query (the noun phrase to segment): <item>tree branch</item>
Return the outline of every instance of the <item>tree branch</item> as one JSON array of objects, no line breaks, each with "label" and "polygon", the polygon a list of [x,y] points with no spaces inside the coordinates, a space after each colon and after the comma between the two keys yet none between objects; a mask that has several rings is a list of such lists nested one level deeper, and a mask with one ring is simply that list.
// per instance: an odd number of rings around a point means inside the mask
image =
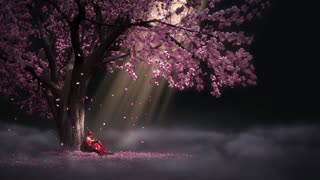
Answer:
[{"label": "tree branch", "polygon": [[96,24],[109,27],[113,27],[132,26],[136,26],[151,27],[155,27],[150,24],[151,23],[158,23],[162,24],[179,29],[185,30],[190,32],[201,33],[198,31],[186,28],[172,24],[164,22],[160,20],[156,19],[149,20],[147,21],[143,21],[135,23],[129,23],[125,25],[120,25],[108,24],[101,22],[86,18],[84,19],[86,20]]},{"label": "tree branch", "polygon": [[63,65],[59,68],[58,72],[59,72],[67,66],[70,62],[72,58],[73,54],[71,47],[69,50],[68,48],[68,55],[67,53],[68,58]]},{"label": "tree branch", "polygon": [[44,0],[46,1],[54,7],[66,21],[69,25],[70,27],[71,25],[71,21],[65,13],[63,13],[59,6],[54,2],[50,0]]},{"label": "tree branch", "polygon": [[85,19],[85,20],[93,23],[99,25],[109,27],[121,27],[124,25],[120,25],[108,24],[94,20],[86,18]]},{"label": "tree branch", "polygon": [[128,56],[129,56],[130,53],[128,53],[115,57],[111,58],[105,61],[95,64],[95,66],[100,66],[107,63],[118,60],[119,59],[124,58]]},{"label": "tree branch", "polygon": [[53,53],[52,46],[49,39],[45,34],[45,31],[43,27],[42,26],[41,18],[42,16],[40,9],[40,7],[38,3],[37,3],[33,6],[35,7],[30,6],[29,9],[31,13],[33,19],[36,21],[38,29],[40,33],[41,40],[43,44],[45,53],[49,63],[50,73],[50,77],[53,82],[57,82],[58,80],[58,76],[56,60]]},{"label": "tree branch", "polygon": [[[190,29],[175,25],[161,21],[157,19],[153,19],[155,20],[149,20],[153,22],[158,22],[158,23],[166,25],[172,27],[179,29],[186,30],[186,31],[199,33],[199,31],[194,30]],[[149,21],[144,21],[147,22]],[[151,23],[150,21],[149,23]]]},{"label": "tree branch", "polygon": [[42,77],[37,74],[31,66],[27,66],[26,65],[25,70],[28,72],[35,78],[39,81],[43,83],[46,86],[52,90],[56,91],[54,92],[58,92],[60,91],[60,87],[56,84],[54,82],[50,81],[49,80]]},{"label": "tree branch", "polygon": [[49,41],[48,38],[43,36],[42,39],[44,46],[44,51],[45,49],[46,56],[49,62],[50,74],[51,79],[53,82],[57,82],[58,80],[58,76],[57,65],[55,57],[54,57],[52,49]]},{"label": "tree branch", "polygon": [[185,47],[178,41],[174,38],[168,33],[165,34],[177,45],[183,49],[185,49]]},{"label": "tree branch", "polygon": [[102,60],[103,54],[111,48],[113,44],[120,35],[125,32],[128,28],[127,26],[118,26],[120,27],[113,28],[106,34],[104,39],[100,42],[100,44],[91,54],[88,58],[90,59],[91,66],[94,67],[95,67],[94,65],[98,63],[98,62]]},{"label": "tree branch", "polygon": [[80,0],[75,0],[78,7],[79,11],[77,15],[73,20],[71,23],[71,29],[70,27],[71,33],[71,41],[73,49],[76,55],[76,62],[79,60],[83,60],[83,58],[81,58],[83,55],[80,44],[80,40],[79,29],[80,24],[85,17],[85,9],[83,5],[81,4]]},{"label": "tree branch", "polygon": [[[93,6],[96,16],[96,21],[101,22],[103,22],[103,19],[101,9],[97,4],[92,1]],[[103,39],[104,37],[104,29],[102,25],[97,24],[96,28],[98,32],[99,36],[99,39]]]}]

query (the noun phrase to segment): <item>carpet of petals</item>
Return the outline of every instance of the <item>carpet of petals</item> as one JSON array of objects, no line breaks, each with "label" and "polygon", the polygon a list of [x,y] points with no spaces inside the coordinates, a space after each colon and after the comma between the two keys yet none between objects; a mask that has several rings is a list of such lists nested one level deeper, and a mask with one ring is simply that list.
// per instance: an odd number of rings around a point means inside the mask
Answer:
[{"label": "carpet of petals", "polygon": [[179,153],[173,153],[151,152],[146,152],[124,151],[115,152],[111,155],[101,156],[95,153],[90,153],[78,151],[62,151],[60,152],[47,152],[36,155],[11,155],[11,157],[6,160],[1,162],[0,166],[26,167],[42,167],[46,168],[55,167],[63,167],[70,166],[70,164],[74,164],[81,163],[79,164],[89,163],[102,164],[122,161],[135,162],[139,161],[160,160],[183,159],[187,159],[193,156],[189,154]]}]

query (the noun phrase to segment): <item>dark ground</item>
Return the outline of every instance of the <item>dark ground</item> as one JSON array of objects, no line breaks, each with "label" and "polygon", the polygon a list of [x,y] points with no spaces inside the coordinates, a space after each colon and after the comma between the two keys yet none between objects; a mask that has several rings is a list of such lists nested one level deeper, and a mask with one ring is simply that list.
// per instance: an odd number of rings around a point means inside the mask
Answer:
[{"label": "dark ground", "polygon": [[0,134],[0,174],[2,180],[13,179],[69,179],[180,179],[209,179],[230,180],[235,179],[252,180],[319,179],[320,155],[319,156],[320,146],[319,126],[312,125],[256,127],[237,132],[217,131],[210,131],[195,129],[172,128],[168,129],[154,128],[134,129],[125,132],[115,131],[103,131],[96,133],[108,148],[115,151],[114,156],[100,157],[93,153],[87,153],[63,151],[61,147],[57,145],[56,135],[50,131],[41,131],[37,129],[13,125],[2,124]]}]

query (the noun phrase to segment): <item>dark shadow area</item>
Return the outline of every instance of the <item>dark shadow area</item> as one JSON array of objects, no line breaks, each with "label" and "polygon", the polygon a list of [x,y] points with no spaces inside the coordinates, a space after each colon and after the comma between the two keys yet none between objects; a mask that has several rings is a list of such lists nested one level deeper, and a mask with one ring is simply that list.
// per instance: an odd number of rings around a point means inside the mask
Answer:
[{"label": "dark shadow area", "polygon": [[[265,124],[269,125],[286,123],[293,124],[301,122],[318,122],[320,118],[319,113],[320,91],[318,69],[318,50],[320,37],[319,33],[320,31],[318,23],[318,2],[309,0],[305,1],[288,1],[282,0],[272,2],[272,7],[258,23],[254,28],[255,40],[252,46],[251,51],[254,57],[254,62],[258,79],[258,85],[255,87],[243,88],[239,87],[232,89],[226,89],[222,97],[218,99],[211,96],[209,92],[197,92],[192,90],[185,92],[178,92],[175,96],[171,111],[168,119],[175,119],[179,125],[187,123],[193,126],[216,127],[218,126],[232,128],[246,128],[254,125]],[[165,121],[169,125],[173,122]]]}]

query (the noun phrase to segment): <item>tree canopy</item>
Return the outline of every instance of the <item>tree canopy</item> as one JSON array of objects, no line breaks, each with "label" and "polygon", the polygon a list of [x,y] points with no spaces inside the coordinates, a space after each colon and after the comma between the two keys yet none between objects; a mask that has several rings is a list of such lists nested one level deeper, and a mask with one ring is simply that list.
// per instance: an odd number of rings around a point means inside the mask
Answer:
[{"label": "tree canopy", "polygon": [[[29,114],[38,113],[43,117],[52,118],[52,108],[49,101],[59,102],[64,88],[71,83],[78,85],[82,83],[88,84],[95,68],[102,68],[111,73],[118,69],[123,69],[129,73],[133,80],[139,78],[135,73],[135,68],[138,63],[143,63],[152,69],[153,83],[157,84],[160,77],[166,79],[170,87],[174,87],[180,90],[193,87],[200,91],[206,88],[210,89],[212,95],[219,97],[223,88],[227,87],[255,85],[257,80],[252,62],[253,58],[248,49],[253,40],[253,36],[244,31],[243,26],[260,16],[264,9],[270,5],[269,1],[259,0],[240,0],[236,1],[220,0],[75,0],[9,0],[0,0],[0,93],[7,96]],[[69,74],[75,73],[74,67],[83,62],[86,68],[80,71],[80,78],[67,81]],[[58,108],[59,104],[53,104]]]}]

